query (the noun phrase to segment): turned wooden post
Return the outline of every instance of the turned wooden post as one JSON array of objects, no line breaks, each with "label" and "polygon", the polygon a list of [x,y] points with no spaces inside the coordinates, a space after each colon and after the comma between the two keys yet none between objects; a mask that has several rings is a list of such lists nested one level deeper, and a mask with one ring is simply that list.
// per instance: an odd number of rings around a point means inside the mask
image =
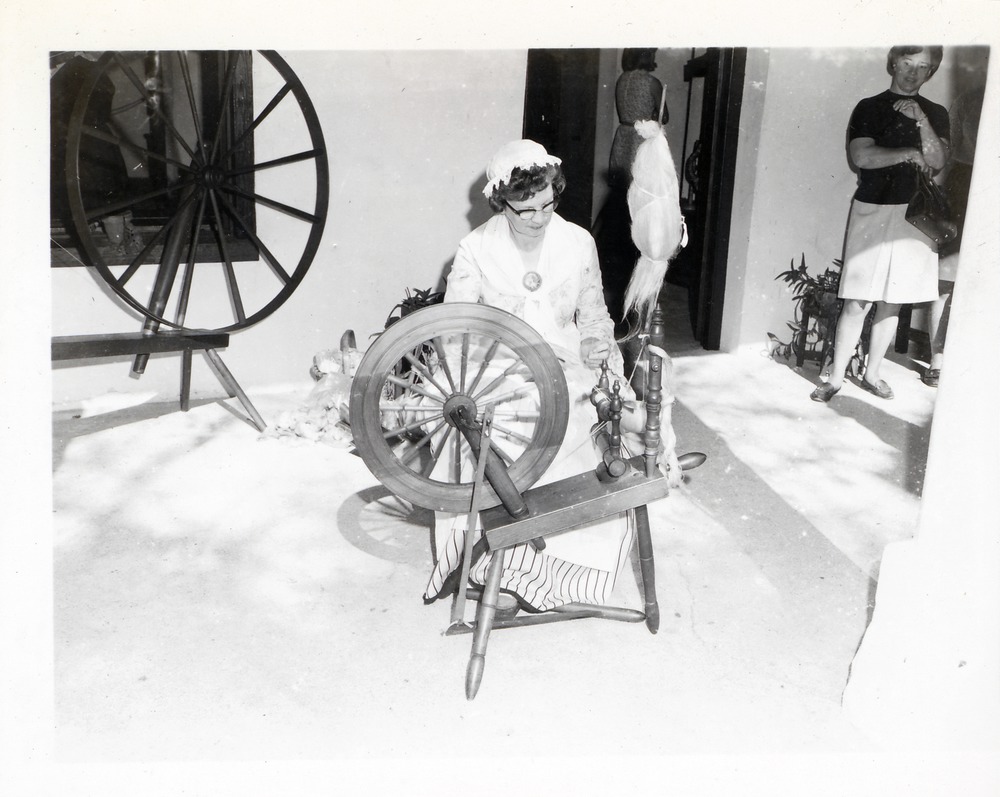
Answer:
[{"label": "turned wooden post", "polygon": [[[644,455],[646,477],[653,477],[656,472],[656,458],[658,453],[660,440],[660,415],[662,399],[662,362],[660,357],[647,350],[647,364],[645,394],[646,416],[644,440]],[[665,342],[664,318],[661,307],[657,305],[652,314],[649,330],[649,343],[663,349]]]}]

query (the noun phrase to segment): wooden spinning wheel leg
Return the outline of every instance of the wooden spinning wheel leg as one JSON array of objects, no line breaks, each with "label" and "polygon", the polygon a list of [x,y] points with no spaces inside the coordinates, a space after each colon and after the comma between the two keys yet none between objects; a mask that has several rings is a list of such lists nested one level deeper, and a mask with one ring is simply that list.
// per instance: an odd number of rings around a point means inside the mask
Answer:
[{"label": "wooden spinning wheel leg", "polygon": [[192,362],[192,353],[189,349],[182,352],[182,369],[181,380],[180,403],[181,410],[185,412],[189,411],[190,407],[190,393]]},{"label": "wooden spinning wheel leg", "polygon": [[266,423],[251,402],[249,398],[235,379],[218,354],[214,349],[205,349],[205,353],[216,372],[220,380],[232,396],[238,398],[246,410],[257,429],[262,432],[266,430]]},{"label": "wooden spinning wheel leg", "polygon": [[480,686],[485,666],[485,657],[489,636],[497,608],[500,580],[502,571],[503,549],[495,552],[488,568],[486,582],[477,613],[476,627],[474,631],[472,649],[466,677],[466,695],[469,700],[474,699]]},{"label": "wooden spinning wheel leg", "polygon": [[635,508],[634,513],[636,525],[637,544],[641,576],[643,584],[645,622],[648,629],[651,633],[657,633],[659,627],[660,615],[655,589],[655,568],[652,548],[650,526],[647,506],[643,504]]}]

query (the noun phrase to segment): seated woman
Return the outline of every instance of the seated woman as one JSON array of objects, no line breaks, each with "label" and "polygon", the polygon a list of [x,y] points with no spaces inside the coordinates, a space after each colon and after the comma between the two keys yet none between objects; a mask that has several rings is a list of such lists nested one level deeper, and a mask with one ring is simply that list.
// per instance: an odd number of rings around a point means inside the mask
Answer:
[{"label": "seated woman", "polygon": [[[531,325],[550,345],[562,365],[569,389],[569,423],[560,451],[539,484],[592,470],[599,459],[590,433],[597,417],[589,396],[601,372],[601,363],[607,361],[612,380],[619,379],[625,399],[633,397],[623,376],[621,355],[614,339],[614,326],[605,305],[595,243],[588,232],[554,213],[566,183],[559,160],[534,141],[520,140],[503,146],[488,164],[485,194],[496,215],[461,240],[447,284],[444,302],[478,302],[504,309]],[[514,595],[522,606],[544,611],[571,602],[602,604],[608,602],[618,577],[627,562],[632,541],[631,523],[625,513],[546,537],[544,552],[522,543],[505,550],[500,590]],[[446,578],[461,565],[467,516],[437,513],[435,531],[440,556],[425,593],[425,601],[442,597]],[[631,408],[623,415],[622,430],[639,433],[644,425],[642,408]],[[471,580],[482,585],[492,553],[472,563]],[[672,451],[673,439],[665,439],[666,449]],[[452,467],[444,461],[438,467]]]}]

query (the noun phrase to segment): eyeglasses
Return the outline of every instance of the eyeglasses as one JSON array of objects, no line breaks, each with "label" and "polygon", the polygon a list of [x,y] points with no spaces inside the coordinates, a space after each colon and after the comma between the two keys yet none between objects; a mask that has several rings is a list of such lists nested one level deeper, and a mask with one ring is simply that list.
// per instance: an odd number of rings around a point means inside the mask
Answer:
[{"label": "eyeglasses", "polygon": [[558,199],[554,199],[539,208],[528,208],[518,209],[511,206],[509,202],[504,201],[504,205],[523,220],[531,219],[537,213],[548,214],[553,212],[558,204]]}]

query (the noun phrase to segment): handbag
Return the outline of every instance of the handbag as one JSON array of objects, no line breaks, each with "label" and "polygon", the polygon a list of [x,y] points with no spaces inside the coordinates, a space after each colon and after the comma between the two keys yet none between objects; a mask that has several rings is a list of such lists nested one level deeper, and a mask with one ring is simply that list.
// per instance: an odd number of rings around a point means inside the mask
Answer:
[{"label": "handbag", "polygon": [[918,185],[917,190],[908,203],[905,215],[906,220],[933,241],[938,248],[955,239],[958,234],[957,224],[953,221],[949,204],[941,189],[923,169],[917,169]]}]

